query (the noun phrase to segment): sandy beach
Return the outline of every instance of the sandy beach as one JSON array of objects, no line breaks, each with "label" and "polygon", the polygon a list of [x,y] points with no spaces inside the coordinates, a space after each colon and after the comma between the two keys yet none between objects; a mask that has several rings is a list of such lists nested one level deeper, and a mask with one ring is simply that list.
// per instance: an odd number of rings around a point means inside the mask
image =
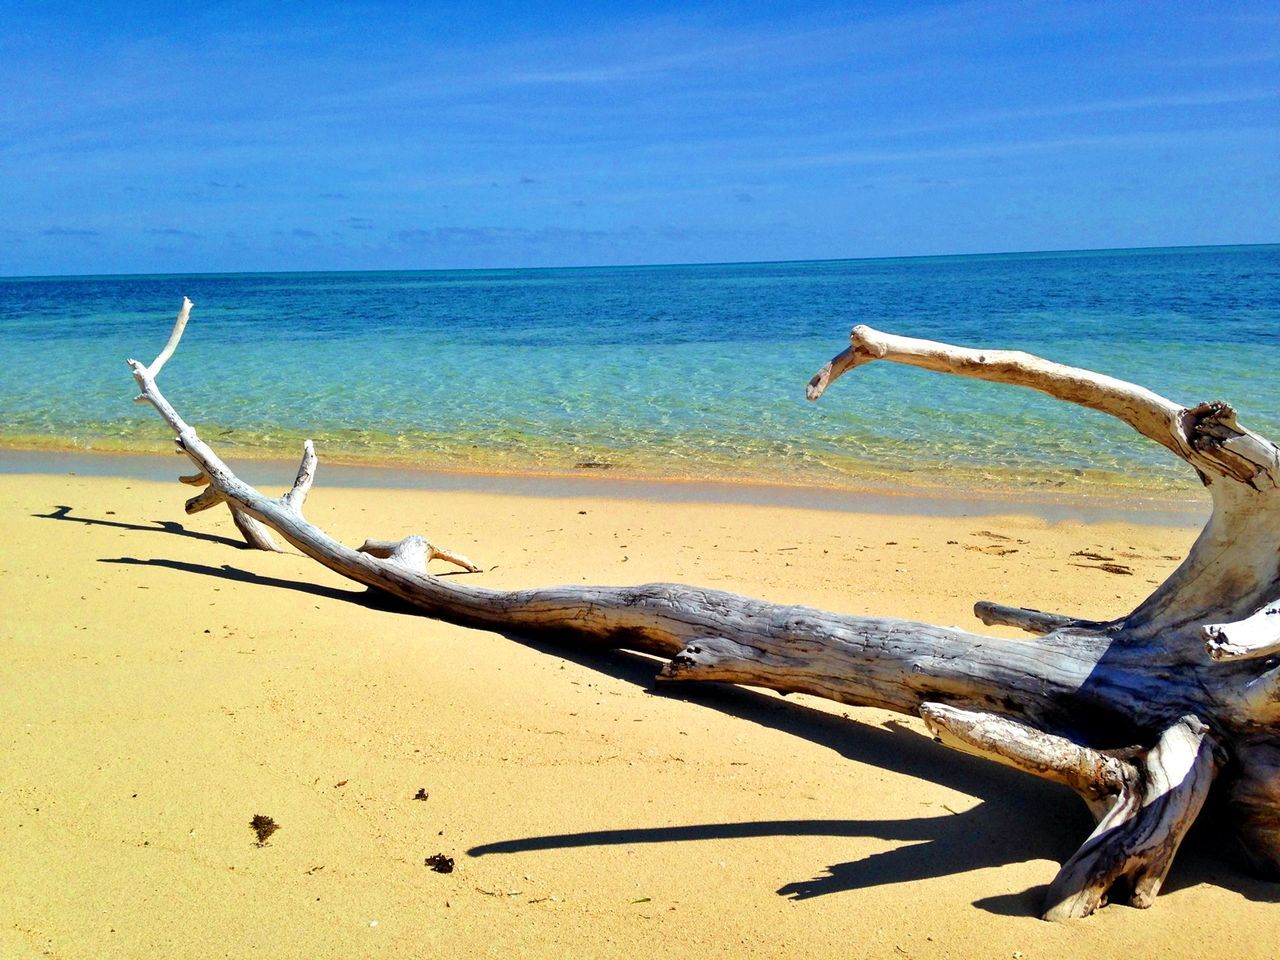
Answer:
[{"label": "sandy beach", "polygon": [[[0,565],[7,771],[0,794],[5,869],[0,884],[0,953],[12,957],[693,956],[1046,957],[1071,956],[1268,957],[1280,931],[1279,889],[1244,876],[1210,828],[1195,831],[1154,909],[1109,908],[1084,921],[1054,926],[1034,918],[1044,886],[1090,828],[1085,808],[1067,791],[934,746],[917,722],[877,711],[737,689],[654,685],[655,664],[643,657],[542,646],[381,609],[356,588],[300,556],[241,551],[224,512],[185,518],[178,484],[97,476],[0,475],[6,542]],[[470,555],[486,569],[475,580],[497,586],[676,579],[851,612],[878,612],[972,627],[971,603],[983,597],[1100,617],[1132,606],[1174,565],[1196,533],[1193,527],[1049,520],[1020,511],[1001,516],[892,516],[749,504],[319,486],[308,514],[344,541],[421,531]],[[261,847],[249,822],[261,814],[279,826]],[[1079,551],[1108,557],[1133,573],[1109,573]],[[451,874],[425,866],[438,853],[455,860]]]}]

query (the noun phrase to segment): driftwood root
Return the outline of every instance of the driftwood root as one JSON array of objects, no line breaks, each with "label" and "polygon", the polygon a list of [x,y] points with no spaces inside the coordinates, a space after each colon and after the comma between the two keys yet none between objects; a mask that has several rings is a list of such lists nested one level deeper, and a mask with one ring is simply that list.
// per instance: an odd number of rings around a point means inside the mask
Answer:
[{"label": "driftwood root", "polygon": [[1049,889],[1044,916],[1052,920],[1082,917],[1123,892],[1136,907],[1152,904],[1180,844],[1218,778],[1249,860],[1262,872],[1280,877],[1280,642],[1280,449],[1242,426],[1226,403],[1182,406],[1133,384],[1014,351],[969,349],[854,327],[849,346],[819,371],[808,386],[815,400],[841,375],[878,359],[949,374],[1026,387],[1118,418],[1187,462],[1211,491],[1214,512],[1183,564],[1136,609],[1113,620],[1098,621],[983,601],[974,610],[983,623],[1018,627],[1040,637],[1033,642],[996,638],[906,620],[847,616],[677,584],[496,590],[432,576],[426,565],[436,558],[477,573],[471,560],[416,536],[344,546],[305,519],[302,510],[316,472],[316,451],[308,440],[293,487],[281,497],[268,497],[240,480],[164,398],[155,379],[176,349],[192,308],[186,299],[165,348],[151,365],[128,361],[142,395],[173,430],[178,448],[198,469],[182,482],[206,488],[186,502],[189,514],[225,503],[250,547],[279,550],[275,537],[341,575],[401,599],[430,616],[470,626],[565,635],[604,647],[625,647],[670,657],[660,676],[668,681],[717,680],[801,693],[920,716],[940,742],[1069,787],[1082,797],[1097,817],[1097,828],[1061,869]]}]

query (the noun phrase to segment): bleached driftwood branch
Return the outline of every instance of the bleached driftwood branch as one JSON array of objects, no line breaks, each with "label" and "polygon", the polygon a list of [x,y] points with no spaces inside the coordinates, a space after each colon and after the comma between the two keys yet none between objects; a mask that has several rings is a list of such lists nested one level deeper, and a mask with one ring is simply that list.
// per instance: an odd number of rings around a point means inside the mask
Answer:
[{"label": "bleached driftwood branch", "polygon": [[1042,636],[1034,642],[989,637],[912,621],[839,615],[801,606],[777,605],[721,591],[664,583],[627,587],[568,586],[508,591],[443,580],[426,572],[426,562],[437,557],[475,572],[472,562],[416,536],[346,547],[303,518],[301,508],[315,472],[315,451],[308,442],[294,487],[281,498],[268,497],[237,478],[162,396],[154,378],[176,347],[191,307],[186,301],[168,345],[150,368],[130,360],[133,376],[199,472],[182,481],[208,488],[188,502],[189,512],[224,502],[251,545],[276,550],[268,528],[301,552],[344,576],[412,604],[430,616],[470,626],[562,635],[603,646],[641,650],[670,658],[659,676],[670,681],[717,680],[798,692],[920,716],[942,742],[1073,788],[1093,809],[1099,825],[1050,886],[1044,915],[1050,919],[1084,916],[1121,891],[1137,906],[1150,906],[1180,844],[1217,778],[1248,859],[1268,876],[1280,875],[1280,747],[1275,736],[1280,715],[1280,562],[1279,451],[1271,442],[1244,429],[1224,403],[1182,407],[1139,386],[1021,353],[975,350],[854,328],[850,346],[813,377],[808,396],[816,400],[838,377],[873,359],[901,362],[944,373],[1024,386],[1113,415],[1186,460],[1212,492],[1214,512],[1183,564],[1136,609],[1109,622],[1098,622],[983,601],[974,610],[984,622],[1017,626]]}]

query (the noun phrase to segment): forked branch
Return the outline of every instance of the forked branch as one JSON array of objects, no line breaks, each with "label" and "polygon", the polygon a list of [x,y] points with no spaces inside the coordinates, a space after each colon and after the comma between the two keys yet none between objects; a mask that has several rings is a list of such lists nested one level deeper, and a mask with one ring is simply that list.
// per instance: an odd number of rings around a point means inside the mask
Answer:
[{"label": "forked branch", "polygon": [[887,360],[937,372],[1031,388],[1059,399],[1116,417],[1185,460],[1206,477],[1223,476],[1252,485],[1260,475],[1272,489],[1280,479],[1280,452],[1273,443],[1240,427],[1231,408],[1223,403],[1205,404],[1189,409],[1140,386],[1084,369],[1056,363],[1020,351],[981,350],[884,333],[863,324],[852,328],[851,345],[821,368],[808,383],[807,398],[817,400],[834,381],[847,372],[875,360]]},{"label": "forked branch", "polygon": [[[151,404],[174,432],[176,445],[198,468],[197,473],[180,477],[183,483],[207,488],[186,502],[186,511],[191,515],[225,502],[237,527],[250,547],[271,551],[281,550],[269,531],[274,529],[297,547],[297,531],[312,532],[327,544],[334,543],[304,520],[302,509],[313,484],[318,461],[313,442],[306,439],[299,468],[291,489],[277,500],[265,497],[247,484],[243,483],[181,417],[163,395],[156,381],[157,375],[176,350],[188,322],[193,303],[185,298],[165,348],[150,366],[130,358],[128,364],[142,392],[135,400]],[[410,538],[426,545],[421,552],[421,568],[430,559],[440,558],[474,572],[479,570],[465,558],[433,546],[421,538]],[[408,556],[407,547],[395,559],[402,564]],[[304,536],[303,541],[309,543],[314,537]],[[307,555],[322,559],[313,551]]]},{"label": "forked branch", "polygon": [[425,572],[429,560],[440,559],[473,573],[480,573],[480,568],[462,555],[443,550],[420,536],[414,535],[398,541],[376,540],[368,540],[359,548],[359,552],[394,562],[413,570]]},{"label": "forked branch", "polygon": [[1100,906],[1117,883],[1126,879],[1131,886],[1130,902],[1137,907],[1149,907],[1158,893],[1185,834],[1201,810],[1219,765],[1208,729],[1198,718],[1189,716],[1174,723],[1136,764],[1138,776],[1125,786],[1118,799],[1080,850],[1064,865],[1049,889],[1045,919],[1057,920],[1087,916]]},{"label": "forked branch", "polygon": [[874,360],[888,360],[937,372],[1014,385],[1030,387],[1061,400],[1095,409],[1123,420],[1134,429],[1182,456],[1188,445],[1181,423],[1183,407],[1142,387],[1090,371],[1056,363],[1019,351],[973,349],[884,333],[862,324],[851,331],[851,346],[831,360],[811,380],[807,392],[810,400],[817,400],[831,383],[848,371]]}]

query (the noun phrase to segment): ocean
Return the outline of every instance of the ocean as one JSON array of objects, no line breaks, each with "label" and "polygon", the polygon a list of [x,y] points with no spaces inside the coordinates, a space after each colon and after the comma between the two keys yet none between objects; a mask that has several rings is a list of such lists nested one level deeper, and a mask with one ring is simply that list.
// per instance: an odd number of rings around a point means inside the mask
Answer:
[{"label": "ocean", "polygon": [[323,461],[493,472],[612,475],[639,478],[760,481],[814,485],[1050,489],[1127,488],[1173,491],[1196,483],[1183,463],[1113,419],[1024,390],[876,362],[845,376],[816,404],[804,399],[809,376],[846,345],[853,324],[976,347],[1020,349],[1143,384],[1182,403],[1225,398],[1252,429],[1280,439],[1280,245],[803,262],[563,269],[0,278],[0,447],[154,452],[171,449],[171,439],[152,410],[136,404],[126,357],[150,361],[164,344],[184,294],[197,304],[182,345],[161,376],[160,386],[186,419],[227,458],[295,456],[304,437],[315,438]]}]

